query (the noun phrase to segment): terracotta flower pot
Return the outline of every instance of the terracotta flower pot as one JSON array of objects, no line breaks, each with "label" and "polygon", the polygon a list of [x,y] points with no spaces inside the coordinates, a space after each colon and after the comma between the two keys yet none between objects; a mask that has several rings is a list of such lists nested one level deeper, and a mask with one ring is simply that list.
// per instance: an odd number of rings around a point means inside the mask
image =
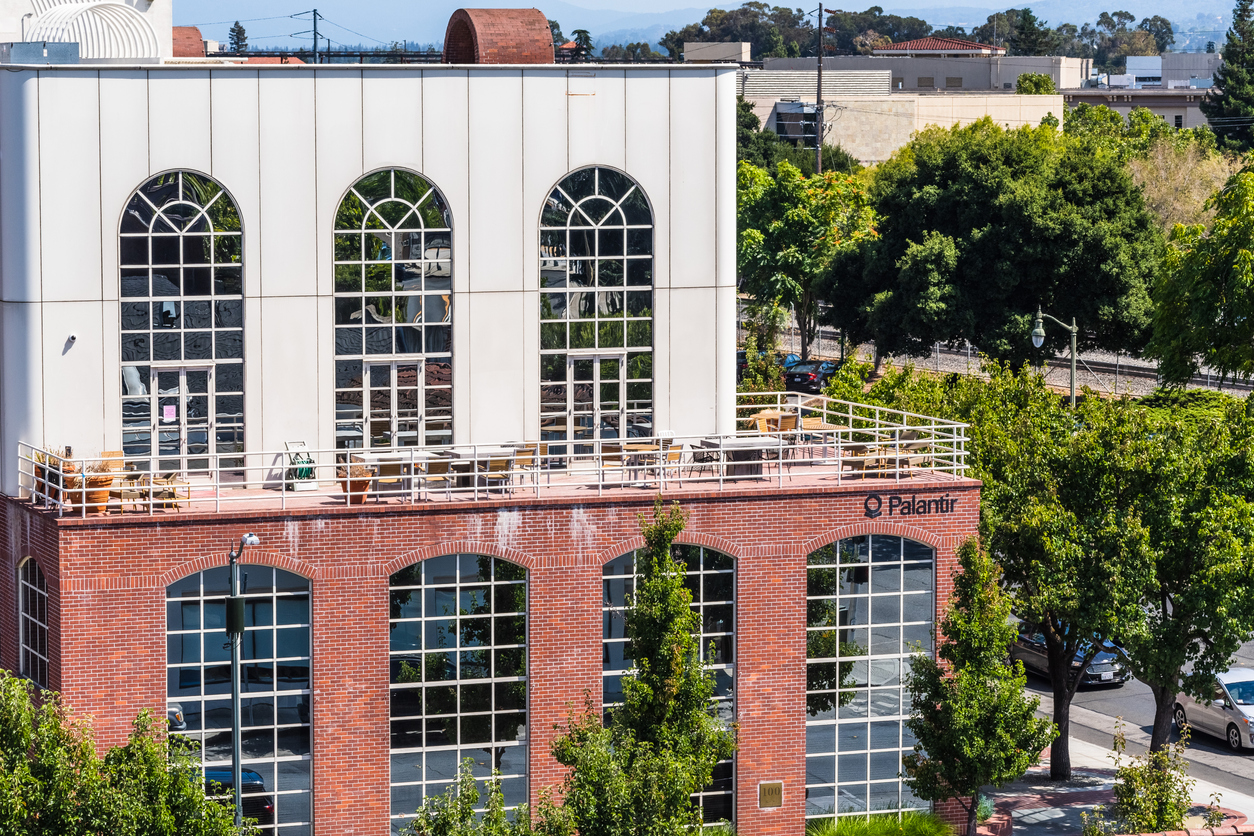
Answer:
[{"label": "terracotta flower pot", "polygon": [[364,503],[371,482],[371,478],[341,478],[341,484],[342,488],[347,498],[348,505],[359,505]]},{"label": "terracotta flower pot", "polygon": [[110,492],[114,479],[114,475],[98,474],[86,474],[85,479],[86,484],[85,499],[88,513],[102,513],[106,510]]}]

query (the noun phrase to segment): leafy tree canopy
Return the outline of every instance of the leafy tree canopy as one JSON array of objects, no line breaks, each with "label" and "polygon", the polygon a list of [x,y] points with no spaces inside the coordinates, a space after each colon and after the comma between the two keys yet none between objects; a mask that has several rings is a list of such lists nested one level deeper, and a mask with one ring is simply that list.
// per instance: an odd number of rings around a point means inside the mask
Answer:
[{"label": "leafy tree canopy", "polygon": [[250,836],[258,831],[248,823],[241,832],[235,828],[233,809],[205,796],[204,776],[188,748],[177,738],[168,741],[146,711],[137,717],[126,745],[112,747],[102,759],[97,753],[88,723],[74,719],[55,693],[44,691],[37,698],[31,683],[0,670],[0,832],[10,836],[162,836]]},{"label": "leafy tree canopy", "polygon": [[1056,90],[1052,77],[1043,73],[1024,73],[1019,75],[1016,81],[1016,94],[1032,95],[1054,94]]},{"label": "leafy tree canopy", "polygon": [[1254,146],[1254,0],[1238,0],[1222,51],[1223,62],[1216,71],[1212,88],[1200,102],[1200,107],[1225,148],[1244,152]]},{"label": "leafy tree canopy", "polygon": [[[1030,8],[1023,8],[1019,13],[1013,36],[1009,40],[1009,54],[1029,56],[1053,55],[1059,44],[1059,35],[1050,29],[1045,21],[1039,21]],[[1049,92],[1053,92],[1051,83]]]},{"label": "leafy tree canopy", "polygon": [[941,622],[939,633],[946,638],[938,649],[939,662],[922,653],[914,656],[904,681],[916,713],[905,723],[918,739],[913,753],[902,758],[906,781],[920,798],[938,801],[956,797],[968,812],[967,836],[976,836],[979,790],[986,785],[1001,786],[1022,776],[1057,733],[1050,722],[1034,716],[1040,699],[1023,694],[1025,679],[1021,663],[1006,665],[1007,652],[1016,632],[1008,622],[1010,603],[1000,590],[997,565],[970,539],[957,550],[962,571],[954,578],[954,596]]},{"label": "leafy tree canopy", "polygon": [[[966,127],[925,129],[875,171],[870,203],[880,220],[878,237],[834,260],[820,295],[831,304],[832,321],[858,342],[873,339],[880,354],[927,355],[935,343],[968,340],[990,356],[1017,364],[1043,355],[1030,347],[1029,330],[1038,304],[1062,319],[1074,317],[1082,326],[1080,347],[1139,351],[1147,340],[1150,315],[1149,287],[1159,268],[1163,239],[1119,157],[1095,143],[1079,141],[1045,126],[1005,130],[986,118]],[[1044,352],[1053,353],[1066,347],[1069,335],[1055,328],[1047,333]]]},{"label": "leafy tree canopy", "polygon": [[652,49],[652,45],[646,42],[637,42],[624,45],[616,44],[601,48],[601,58],[608,61],[645,62],[666,60],[666,56]]},{"label": "leafy tree canopy", "polygon": [[1063,129],[1066,134],[1100,146],[1123,160],[1145,156],[1154,145],[1165,140],[1178,147],[1195,145],[1202,154],[1210,154],[1216,150],[1215,134],[1206,126],[1189,129],[1176,129],[1146,108],[1137,107],[1132,109],[1126,117],[1105,105],[1092,105],[1082,102],[1064,112]]},{"label": "leafy tree canopy", "polygon": [[236,21],[229,31],[229,47],[231,52],[238,53],[247,51],[248,47],[246,31],[239,21]]},{"label": "leafy tree canopy", "polygon": [[818,326],[819,287],[837,254],[875,236],[875,217],[867,202],[866,190],[854,178],[828,171],[820,176],[805,178],[791,163],[779,162],[777,176],[743,161],[738,168],[738,264],[742,287],[758,301],[777,301],[792,308],[802,335],[802,358],[807,359],[809,345]]},{"label": "leafy tree canopy", "polygon": [[[760,121],[754,112],[752,103],[739,96],[737,116],[737,159],[746,161],[775,174],[780,162],[787,161],[807,176],[813,175],[815,167],[815,156],[813,148],[808,148],[781,137],[772,131],[760,129]],[[862,170],[861,164],[840,147],[824,143],[823,151],[823,170],[851,174],[855,174]]]},{"label": "leafy tree canopy", "polygon": [[862,12],[835,11],[828,15],[825,25],[828,37],[827,46],[838,54],[867,54],[876,46],[920,38],[932,34],[932,27],[925,21],[916,17],[905,17],[885,13],[881,7],[874,6]]},{"label": "leafy tree canopy", "polygon": [[749,42],[751,46],[751,58],[756,61],[766,57],[798,57],[805,54],[814,55],[817,45],[813,25],[800,10],[770,5],[756,0],[751,0],[735,10],[711,9],[701,21],[666,33],[659,41],[673,60],[680,60],[684,42],[704,41],[709,42]]}]

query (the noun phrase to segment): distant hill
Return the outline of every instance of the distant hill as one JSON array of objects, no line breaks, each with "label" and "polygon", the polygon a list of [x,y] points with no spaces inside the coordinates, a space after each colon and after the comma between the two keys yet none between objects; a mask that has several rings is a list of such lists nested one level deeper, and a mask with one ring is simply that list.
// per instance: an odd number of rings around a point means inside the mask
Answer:
[{"label": "distant hill", "polygon": [[[690,6],[694,0],[580,0],[579,4],[555,0],[493,0],[484,6],[527,8],[539,5],[549,19],[557,19],[566,35],[579,28],[588,29],[598,46],[643,41],[654,43],[668,31],[699,21],[710,7],[737,8],[738,2]],[[441,42],[451,12],[468,4],[454,0],[369,0],[319,0],[318,11],[326,17],[319,30],[336,44],[384,45],[396,41],[424,44]],[[280,0],[178,0],[174,7],[175,25],[199,24],[204,37],[226,43],[231,24],[238,18],[247,30],[249,45],[255,48],[298,48],[312,45],[309,34],[295,35],[310,28],[308,15],[299,20],[287,16],[305,10],[305,4]],[[1140,18],[1159,14],[1187,29],[1216,26],[1214,41],[1222,41],[1223,25],[1214,21],[1219,17],[1229,20],[1233,0],[1115,0],[1105,3],[1077,0],[1030,0],[999,8],[1030,6],[1038,16],[1052,24],[1092,22],[1102,10],[1126,9]],[[850,8],[856,10],[878,4],[888,13],[921,17],[936,27],[951,25],[970,27],[985,21],[995,7],[953,6],[950,0],[905,0],[900,7],[883,0],[864,0]]]}]

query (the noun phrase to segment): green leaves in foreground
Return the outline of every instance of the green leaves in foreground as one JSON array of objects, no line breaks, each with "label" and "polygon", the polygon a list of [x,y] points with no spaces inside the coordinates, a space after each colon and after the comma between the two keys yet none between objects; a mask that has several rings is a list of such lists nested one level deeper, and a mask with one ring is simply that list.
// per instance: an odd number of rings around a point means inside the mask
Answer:
[{"label": "green leaves in foreground", "polygon": [[979,788],[988,785],[1000,786],[1017,778],[1038,761],[1041,752],[1057,734],[1051,722],[1034,716],[1040,700],[1023,695],[1024,676],[1021,664],[1006,665],[1007,652],[1016,632],[1008,622],[1011,606],[1000,590],[998,567],[971,539],[958,548],[962,572],[955,579],[955,594],[937,632],[946,638],[938,650],[939,662],[921,653],[914,656],[905,682],[915,713],[905,724],[918,738],[914,753],[902,758],[907,782],[918,797],[933,801],[956,798],[968,812],[968,836],[975,836]]},{"label": "green leaves in foreground", "polygon": [[32,684],[0,670],[0,832],[8,836],[202,836],[249,836],[257,831],[250,824],[238,831],[234,827],[232,808],[206,797],[203,776],[185,741],[168,740],[146,710],[136,718],[126,745],[112,747],[103,759],[98,756],[88,723],[73,717],[55,693],[44,691],[36,698]]}]

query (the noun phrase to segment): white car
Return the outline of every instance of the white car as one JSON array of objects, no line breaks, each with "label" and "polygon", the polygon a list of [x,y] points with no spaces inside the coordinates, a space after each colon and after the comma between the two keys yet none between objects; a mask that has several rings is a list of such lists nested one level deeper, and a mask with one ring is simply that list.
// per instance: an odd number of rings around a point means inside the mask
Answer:
[{"label": "white car", "polygon": [[1196,732],[1204,732],[1225,739],[1232,750],[1238,751],[1244,748],[1254,748],[1254,668],[1234,668],[1218,675],[1213,699],[1208,706],[1182,693],[1178,695],[1173,715],[1174,722],[1178,730],[1187,724]]}]

